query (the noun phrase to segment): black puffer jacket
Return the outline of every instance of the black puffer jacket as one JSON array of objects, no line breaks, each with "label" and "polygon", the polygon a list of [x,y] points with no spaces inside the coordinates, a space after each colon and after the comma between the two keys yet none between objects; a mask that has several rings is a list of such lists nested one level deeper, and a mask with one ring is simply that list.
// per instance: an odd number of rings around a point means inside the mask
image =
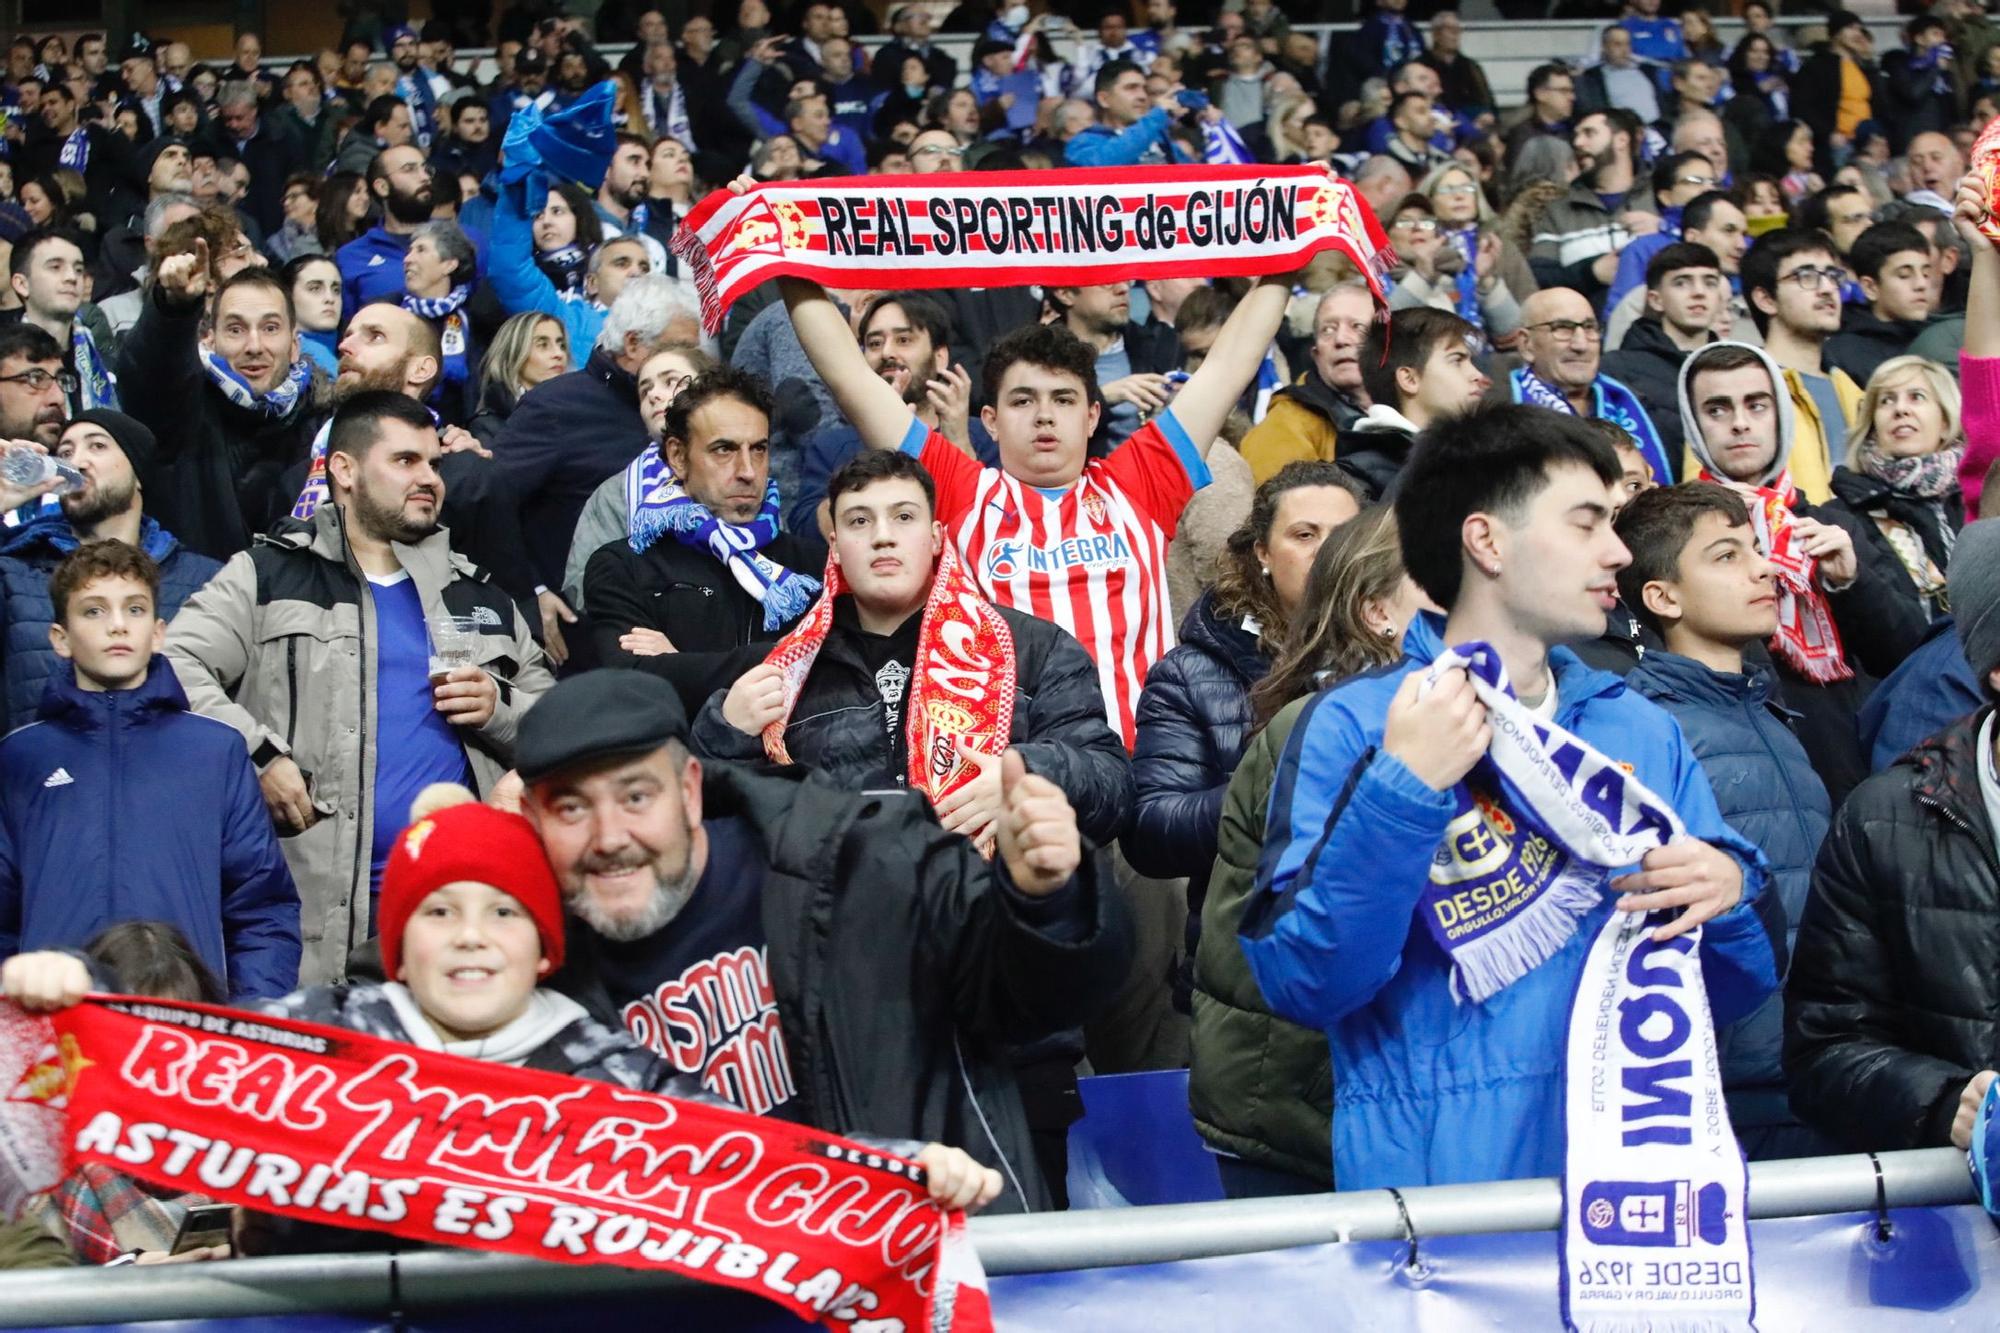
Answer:
[{"label": "black puffer jacket", "polygon": [[1242,754],[1253,718],[1248,691],[1269,672],[1271,661],[1259,648],[1259,636],[1216,615],[1213,592],[1205,592],[1190,610],[1181,627],[1180,642],[1151,668],[1137,706],[1133,775],[1137,801],[1131,834],[1125,839],[1125,855],[1140,873],[1161,878],[1188,877],[1188,958],[1192,958],[1199,935],[1202,904],[1216,851],[1225,790]]},{"label": "black puffer jacket", "polygon": [[1785,994],[1784,1064],[1794,1113],[1849,1150],[1878,1151],[1945,1145],[1960,1093],[1976,1072],[1993,1067],[2000,1037],[2000,864],[1978,781],[1980,732],[1994,713],[1990,705],[1933,738],[1860,786],[1837,814],[1816,866]]},{"label": "black puffer jacket", "polygon": [[[1132,772],[1120,737],[1108,726],[1096,668],[1079,642],[1056,624],[1003,607],[997,608],[1013,634],[1017,684],[1010,738],[1029,770],[1057,784],[1076,811],[1083,836],[1101,847],[1120,834],[1132,802]],[[857,645],[851,598],[836,604],[835,621],[803,687],[785,731],[786,746],[794,761],[828,775],[836,785],[856,791],[899,787],[898,762],[887,726],[883,699]],[[695,720],[691,738],[694,750],[704,757],[760,764],[765,757],[761,739],[743,734],[722,717],[727,684],[709,696]],[[769,644],[756,644],[730,658],[719,676],[730,682],[765,658]]]},{"label": "black puffer jacket", "polygon": [[1824,350],[1825,365],[1845,371],[1857,384],[1865,386],[1883,362],[1907,352],[1910,345],[1926,326],[1923,321],[1886,320],[1879,317],[1867,306],[1851,307],[1842,329],[1825,341]]},{"label": "black puffer jacket", "polygon": [[[1887,518],[1903,523],[1919,536],[1929,560],[1942,572],[1949,566],[1952,539],[1963,524],[1964,506],[1960,493],[1955,487],[1936,504],[1898,491],[1883,481],[1844,467],[1836,468],[1831,479],[1834,499],[1830,507],[1845,511],[1858,520],[1865,531],[1878,566],[1886,571],[1906,570],[1879,521]],[[1928,620],[1944,613],[1943,605],[1933,597],[1925,597],[1911,578],[1900,584],[1888,579],[1899,594],[1906,594],[1910,607]]]}]

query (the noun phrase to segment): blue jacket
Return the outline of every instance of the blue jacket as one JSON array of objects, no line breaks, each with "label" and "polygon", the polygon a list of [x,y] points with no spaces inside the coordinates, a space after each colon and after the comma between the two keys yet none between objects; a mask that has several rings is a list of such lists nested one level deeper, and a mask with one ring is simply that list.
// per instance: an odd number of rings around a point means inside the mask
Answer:
[{"label": "blue jacket", "polygon": [[378,300],[400,301],[405,294],[405,276],[403,263],[411,238],[405,234],[392,234],[379,224],[340,247],[335,253],[335,261],[341,273],[343,301],[342,314],[343,327],[362,306]]},{"label": "blue jacket", "polygon": [[[1795,717],[1774,700],[1775,679],[1769,666],[1743,674],[1723,674],[1683,656],[1651,650],[1625,678],[1628,687],[1665,708],[1676,720],[1708,779],[1721,814],[1730,827],[1764,852],[1775,893],[1760,900],[1773,926],[1772,909],[1782,906],[1787,958],[1808,895],[1813,867],[1831,822],[1831,801],[1786,718]],[[1741,1133],[1765,1127],[1797,1124],[1788,1107],[1781,1063],[1784,1006],[1776,995],[1721,1035],[1720,1053],[1733,1126]]]},{"label": "blue jacket", "polygon": [[604,307],[578,293],[562,293],[536,263],[531,221],[525,210],[521,184],[501,186],[492,208],[488,275],[495,295],[509,316],[537,310],[561,321],[567,335],[570,365],[580,366],[590,355],[607,314]]},{"label": "blue jacket", "polygon": [[[4,700],[6,729],[33,722],[46,686],[59,661],[49,641],[48,630],[55,617],[48,584],[56,566],[80,544],[67,518],[51,513],[8,533],[0,547],[0,617],[4,617]],[[184,547],[152,518],[142,519],[140,545],[160,568],[160,588],[156,612],[161,620],[171,620],[183,603],[221,568],[220,562]]]},{"label": "blue jacket", "polygon": [[1155,107],[1122,132],[1100,124],[1088,125],[1071,139],[1065,150],[1066,161],[1070,166],[1087,167],[1128,166],[1169,161],[1169,148],[1173,162],[1197,161],[1170,139],[1171,123],[1167,111]]},{"label": "blue jacket", "polygon": [[51,677],[37,721],[0,740],[0,956],[37,948],[79,948],[110,925],[146,919],[175,925],[224,984],[232,1001],[283,996],[297,985],[301,948],[298,898],[240,734],[226,724],[193,714],[166,657],[155,654],[145,681],[131,691],[91,692],[80,689],[67,662]]},{"label": "blue jacket", "polygon": [[1868,751],[1871,771],[1879,773],[1924,741],[1981,707],[1985,701],[1976,676],[1967,662],[1953,619],[1944,615],[1931,623],[1923,642],[1872,692],[1857,717],[1861,741]]},{"label": "blue jacket", "polygon": [[[1450,961],[1414,916],[1433,860],[1452,818],[1471,805],[1466,787],[1436,792],[1380,747],[1388,704],[1406,674],[1425,668],[1442,650],[1439,620],[1426,616],[1410,627],[1403,662],[1313,696],[1288,742],[1273,786],[1256,898],[1246,909],[1240,933],[1256,982],[1278,1016],[1327,1032],[1334,1067],[1334,1177],[1343,1190],[1557,1175],[1564,1166],[1564,1057],[1568,1017],[1585,957],[1613,907],[1610,892],[1557,954],[1482,1005],[1457,1004],[1448,989]],[[1670,716],[1560,647],[1549,654],[1559,698],[1556,722],[1634,768],[1636,777],[1673,804],[1691,834],[1724,849],[1744,866],[1744,903],[1709,922],[1703,933],[1703,971],[1716,1021],[1724,1024],[1750,1011],[1777,987],[1775,948],[1753,906],[1767,879],[1760,853],[1723,824],[1706,777]]]}]

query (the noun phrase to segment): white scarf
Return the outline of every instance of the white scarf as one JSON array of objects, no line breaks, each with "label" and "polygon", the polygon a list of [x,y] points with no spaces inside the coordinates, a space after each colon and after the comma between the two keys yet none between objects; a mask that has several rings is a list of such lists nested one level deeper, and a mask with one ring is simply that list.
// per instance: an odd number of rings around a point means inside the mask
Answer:
[{"label": "white scarf", "polygon": [[539,988],[532,992],[526,1009],[519,1017],[491,1034],[475,1040],[445,1041],[429,1023],[410,991],[401,983],[387,982],[382,990],[405,1029],[407,1043],[421,1049],[498,1063],[519,1066],[563,1030],[587,1014],[577,1002],[557,992]]},{"label": "white scarf", "polygon": [[[1660,944],[1648,936],[1671,915],[1612,912],[1593,943],[1582,971],[1568,1025],[1561,1295],[1565,1321],[1580,1333],[1706,1333],[1751,1328],[1754,1306],[1746,1207],[1747,1169],[1727,1117],[1713,1024],[1699,962],[1700,929]],[[1462,666],[1488,713],[1494,739],[1484,764],[1500,786],[1498,801],[1507,814],[1534,826],[1571,858],[1570,870],[1593,870],[1600,890],[1606,874],[1687,833],[1673,808],[1587,742],[1534,715],[1513,695],[1497,652],[1475,642],[1448,650],[1430,668],[1430,679]]]}]

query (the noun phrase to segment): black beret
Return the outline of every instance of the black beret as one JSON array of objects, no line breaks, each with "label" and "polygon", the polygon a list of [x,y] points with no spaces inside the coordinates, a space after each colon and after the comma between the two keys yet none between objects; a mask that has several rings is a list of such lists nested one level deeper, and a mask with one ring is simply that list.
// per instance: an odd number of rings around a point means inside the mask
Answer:
[{"label": "black beret", "polygon": [[687,715],[676,690],[661,678],[631,669],[598,669],[560,682],[531,708],[521,722],[515,748],[516,769],[524,780],[532,782],[579,763],[649,753],[671,740],[685,741],[690,731]]}]

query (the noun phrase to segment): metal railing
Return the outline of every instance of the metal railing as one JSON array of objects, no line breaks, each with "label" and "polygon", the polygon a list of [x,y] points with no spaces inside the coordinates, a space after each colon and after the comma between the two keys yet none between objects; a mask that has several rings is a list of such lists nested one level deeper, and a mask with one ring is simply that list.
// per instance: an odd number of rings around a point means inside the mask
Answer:
[{"label": "metal railing", "polygon": [[[413,1253],[306,1256],[143,1268],[42,1270],[0,1275],[0,1328],[176,1319],[272,1317],[313,1312],[362,1314],[458,1308],[519,1299],[586,1298],[688,1290],[694,1280],[672,1273],[563,1265],[506,1255],[424,1249]],[[1405,1190],[1408,1229],[1390,1193],[1378,1191],[973,1220],[971,1231],[984,1266],[991,1276],[1170,1262],[1328,1243],[1553,1230],[1561,1217],[1558,1181],[1544,1179]],[[1758,1219],[1960,1204],[1974,1199],[1964,1153],[1937,1149],[1754,1164],[1747,1208]]]}]

